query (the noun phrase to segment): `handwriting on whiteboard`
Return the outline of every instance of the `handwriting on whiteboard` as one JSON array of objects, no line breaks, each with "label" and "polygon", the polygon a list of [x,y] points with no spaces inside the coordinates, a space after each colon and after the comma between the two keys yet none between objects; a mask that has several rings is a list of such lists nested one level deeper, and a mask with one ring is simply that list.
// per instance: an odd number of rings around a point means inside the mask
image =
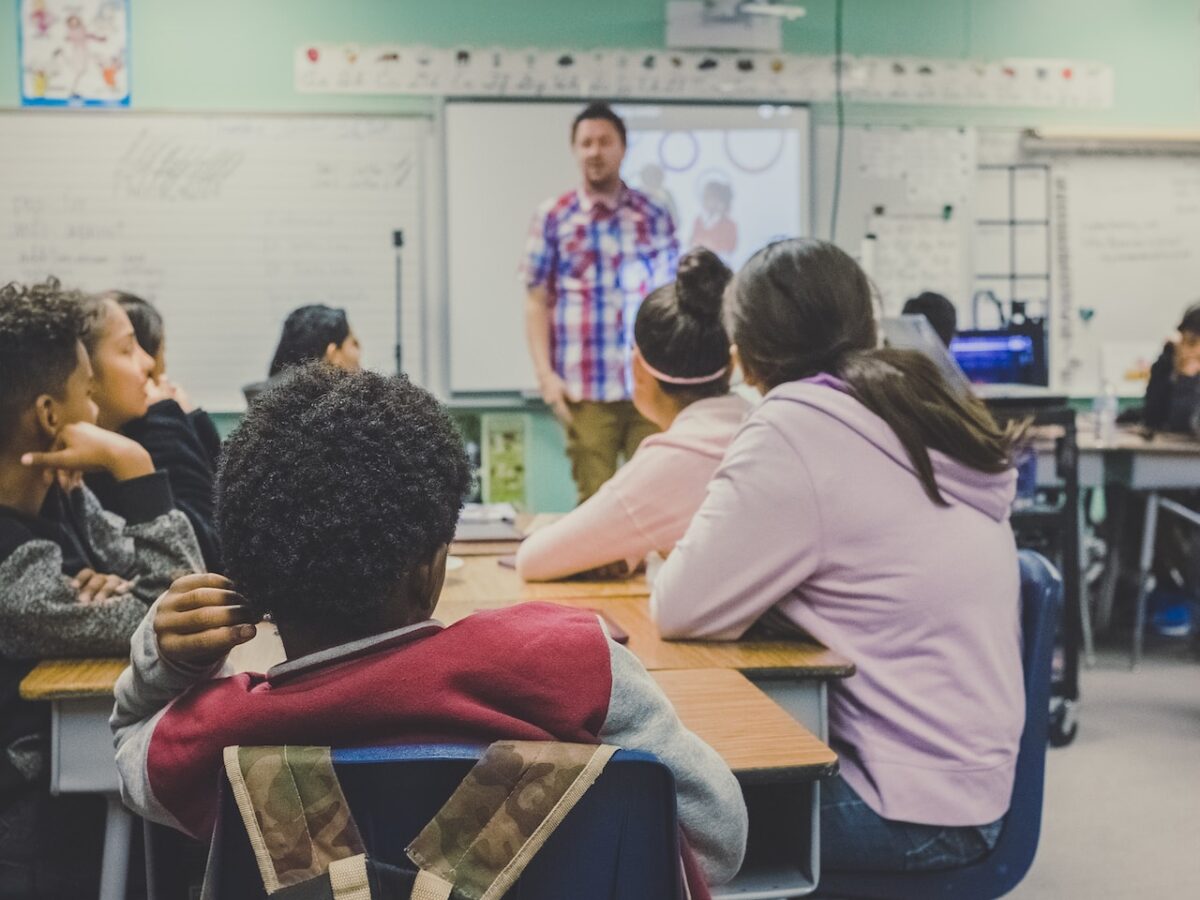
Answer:
[{"label": "handwriting on whiteboard", "polygon": [[238,171],[246,155],[238,150],[188,144],[176,138],[155,136],[148,127],[140,130],[118,161],[113,175],[115,191],[120,195],[132,199],[181,200],[207,200],[219,197],[225,184]]}]

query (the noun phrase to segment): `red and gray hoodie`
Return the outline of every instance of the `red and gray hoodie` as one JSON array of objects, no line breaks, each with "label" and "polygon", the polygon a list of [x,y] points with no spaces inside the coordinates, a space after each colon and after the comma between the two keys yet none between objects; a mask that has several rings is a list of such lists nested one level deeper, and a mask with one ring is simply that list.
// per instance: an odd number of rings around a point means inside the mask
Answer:
[{"label": "red and gray hoodie", "polygon": [[150,613],[133,637],[131,666],[119,677],[112,720],[124,801],[140,815],[204,838],[212,829],[223,748],[230,745],[298,744],[348,746],[428,742],[487,742],[498,739],[600,742],[651,752],[672,769],[676,782],[680,822],[709,884],[728,881],[741,865],[747,834],[747,815],[738,783],[716,752],[682,726],[670,703],[634,655],[608,638],[595,614],[536,602],[509,608],[477,613],[448,627],[429,621],[286,662],[265,673],[214,678],[214,670],[183,670],[159,656]]}]

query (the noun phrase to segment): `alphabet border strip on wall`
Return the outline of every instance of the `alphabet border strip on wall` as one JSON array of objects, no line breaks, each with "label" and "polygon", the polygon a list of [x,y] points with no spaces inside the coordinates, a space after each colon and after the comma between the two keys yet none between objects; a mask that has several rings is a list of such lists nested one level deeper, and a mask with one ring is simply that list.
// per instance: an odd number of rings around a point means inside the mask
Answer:
[{"label": "alphabet border strip on wall", "polygon": [[[317,43],[297,47],[294,63],[294,85],[297,92],[434,96],[484,96],[545,98],[712,99],[823,102],[834,97],[836,60],[833,56],[756,53],[615,49],[588,50],[484,47],[437,48],[418,45]],[[986,61],[905,57],[844,57],[842,78],[847,100],[866,103],[1035,108],[1107,109],[1114,103],[1114,73],[1110,64],[1056,59],[1017,59]]]}]

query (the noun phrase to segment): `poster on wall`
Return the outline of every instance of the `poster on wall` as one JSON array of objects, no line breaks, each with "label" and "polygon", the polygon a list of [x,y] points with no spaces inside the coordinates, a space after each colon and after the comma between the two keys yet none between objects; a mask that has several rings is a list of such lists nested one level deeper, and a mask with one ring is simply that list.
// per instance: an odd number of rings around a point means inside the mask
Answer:
[{"label": "poster on wall", "polygon": [[22,106],[128,106],[130,98],[128,55],[129,39],[129,0],[21,0],[18,6],[19,24],[18,32]]}]

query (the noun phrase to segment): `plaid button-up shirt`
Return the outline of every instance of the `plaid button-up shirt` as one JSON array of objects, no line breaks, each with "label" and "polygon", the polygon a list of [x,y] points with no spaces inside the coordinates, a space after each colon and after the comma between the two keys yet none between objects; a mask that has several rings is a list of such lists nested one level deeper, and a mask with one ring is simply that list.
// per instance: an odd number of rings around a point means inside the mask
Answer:
[{"label": "plaid button-up shirt", "polygon": [[674,278],[678,255],[675,225],[668,211],[640,192],[622,184],[613,209],[601,198],[594,198],[577,189],[543,203],[534,217],[520,273],[527,288],[545,286],[553,306],[552,359],[555,370],[580,399],[609,402],[628,399],[633,395],[629,365],[636,311],[648,292]]}]

